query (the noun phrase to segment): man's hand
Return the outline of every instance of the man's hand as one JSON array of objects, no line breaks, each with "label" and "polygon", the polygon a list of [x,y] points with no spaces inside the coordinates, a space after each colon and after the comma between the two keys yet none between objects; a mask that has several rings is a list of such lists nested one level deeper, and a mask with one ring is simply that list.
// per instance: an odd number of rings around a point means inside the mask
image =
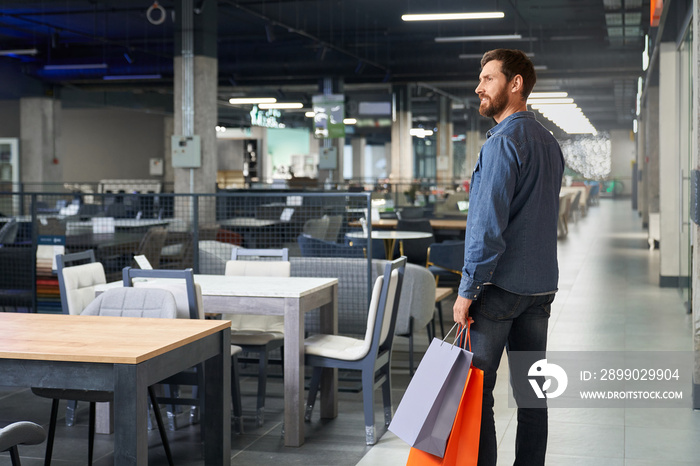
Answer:
[{"label": "man's hand", "polygon": [[472,300],[465,298],[461,296],[458,296],[454,304],[453,309],[453,318],[455,322],[459,323],[463,326],[467,326],[467,319],[469,319],[469,309],[472,303]]}]

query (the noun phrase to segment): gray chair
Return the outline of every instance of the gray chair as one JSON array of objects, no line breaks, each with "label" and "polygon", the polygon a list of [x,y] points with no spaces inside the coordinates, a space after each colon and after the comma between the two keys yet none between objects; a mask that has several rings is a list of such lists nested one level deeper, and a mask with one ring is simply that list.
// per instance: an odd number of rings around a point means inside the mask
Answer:
[{"label": "gray chair", "polygon": [[[402,240],[399,242],[400,254],[407,257],[408,262],[422,266],[425,266],[427,257],[427,250],[430,245],[435,242],[434,235],[427,238],[419,239]],[[403,231],[425,232],[433,235],[433,228],[430,223],[429,219],[398,219],[396,230]]]},{"label": "gray chair", "polygon": [[32,422],[24,421],[18,421],[0,429],[0,452],[9,451],[11,459],[12,466],[20,466],[21,464],[18,449],[18,445],[34,445],[42,443],[46,437],[46,433],[42,427]]},{"label": "gray chair", "polygon": [[[172,293],[165,290],[140,288],[112,288],[101,294],[82,311],[81,315],[94,316],[140,317],[157,318],[176,318],[176,304]],[[92,465],[95,428],[95,402],[113,402],[114,392],[108,391],[43,388],[33,387],[32,391],[35,395],[53,399],[46,450],[45,466],[50,465],[54,440],[59,403],[60,399],[90,402],[89,421],[88,465]],[[156,420],[168,463],[172,465],[173,461],[158,404],[153,387],[149,387],[149,397],[153,406]]]},{"label": "gray chair", "polygon": [[[231,343],[242,348],[244,352],[258,353],[258,383],[256,413],[256,422],[259,427],[264,424],[264,413],[269,356],[272,351],[278,348],[282,349],[284,342],[284,318],[280,316],[248,315],[233,314],[226,317],[231,320]],[[291,268],[289,260],[288,249],[280,249],[262,250],[234,248],[232,252],[231,260],[226,263],[225,275],[232,276],[248,276],[289,277]],[[244,257],[271,258],[280,259],[275,261],[261,260],[240,260]]]},{"label": "gray chair", "polygon": [[[194,275],[192,269],[178,270],[164,270],[160,269],[146,270],[127,267],[123,269],[123,282],[125,287],[136,287],[166,289],[175,296],[177,317],[187,319],[204,319],[204,313],[200,286],[194,282]],[[177,426],[175,405],[191,406],[190,421],[194,422],[198,417],[196,409],[202,405],[197,388],[203,385],[203,368],[200,363],[195,370],[185,371],[175,375],[160,383],[165,384],[166,397],[158,400],[169,405],[168,416],[170,430],[175,430]],[[234,420],[240,419],[241,414],[240,388],[238,381],[238,374],[237,357],[241,350],[239,346],[231,345],[232,368],[234,373],[232,380],[232,392],[234,412]],[[177,385],[189,385],[193,387],[192,398],[181,398],[177,396]],[[164,279],[157,282],[141,281],[133,279]],[[240,424],[240,432],[242,432],[242,424]]]},{"label": "gray chair", "polygon": [[15,218],[12,218],[5,223],[0,230],[0,244],[13,244],[16,240],[19,228],[19,224]]},{"label": "gray chair", "polygon": [[378,277],[374,285],[367,320],[367,327],[364,339],[360,339],[337,335],[327,335],[321,334],[313,335],[305,340],[305,364],[313,369],[305,415],[305,420],[310,421],[322,374],[322,368],[333,368],[362,371],[362,384],[366,441],[367,446],[376,444],[374,417],[374,390],[381,386],[383,398],[385,425],[389,425],[392,415],[391,390],[391,353],[401,290],[406,263],[406,258],[402,257],[386,264],[383,276]]},{"label": "gray chair", "polygon": [[414,333],[415,329],[427,328],[428,342],[432,341],[434,332],[432,324],[435,312],[435,293],[436,285],[434,277],[426,268],[413,264],[407,264],[404,276],[398,313],[396,319],[395,336],[408,337],[409,375],[413,376],[414,366]]}]

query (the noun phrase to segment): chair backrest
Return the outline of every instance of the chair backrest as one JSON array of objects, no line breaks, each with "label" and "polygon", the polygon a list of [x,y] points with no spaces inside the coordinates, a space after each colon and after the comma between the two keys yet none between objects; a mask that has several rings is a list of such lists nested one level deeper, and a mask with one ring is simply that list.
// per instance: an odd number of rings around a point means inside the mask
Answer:
[{"label": "chair backrest", "polygon": [[307,220],[304,224],[302,234],[309,236],[319,239],[324,239],[327,233],[329,225],[329,221],[328,217],[324,217],[320,218],[316,218]]},{"label": "chair backrest", "polygon": [[331,215],[329,216],[325,216],[328,220],[328,227],[325,235],[322,239],[333,243],[337,242],[339,233],[341,229],[343,221],[343,215]]},{"label": "chair backrest", "polygon": [[95,297],[95,285],[107,283],[103,265],[95,261],[94,250],[88,250],[81,252],[56,256],[57,273],[63,314],[78,315]]},{"label": "chair backrest", "polygon": [[[435,242],[434,235],[428,238],[420,239],[403,240],[403,253],[407,258],[409,262],[419,265],[425,266],[427,257],[427,248]],[[406,220],[398,220],[396,229],[400,231],[405,231],[424,232],[433,234],[433,230],[431,225],[429,219],[410,219]]]},{"label": "chair backrest", "polygon": [[[232,260],[226,262],[225,276],[257,276],[280,277],[290,277],[291,265],[287,248],[279,249],[249,249],[233,248],[232,253]],[[284,333],[284,316],[248,315],[234,314],[226,317],[231,321],[231,326],[233,330],[270,331]],[[240,260],[244,257],[271,258],[279,258],[279,261],[259,260]]]},{"label": "chair backrest", "polygon": [[391,349],[393,342],[396,320],[398,312],[399,302],[405,269],[407,261],[405,255],[395,260],[387,263],[384,270],[384,275],[377,278],[375,282],[370,303],[367,322],[367,328],[364,340],[364,346],[367,350],[367,354],[377,354]]},{"label": "chair backrest", "polygon": [[159,268],[160,262],[161,252],[165,244],[167,233],[166,227],[153,227],[148,229],[141,242],[138,250],[139,254],[144,254],[153,268]]},{"label": "chair backrest", "polygon": [[15,218],[12,218],[5,223],[0,230],[0,244],[10,244],[15,243],[18,232],[19,224]]},{"label": "chair backrest", "polygon": [[[175,299],[177,306],[177,318],[204,319],[204,312],[202,302],[201,287],[194,282],[194,274],[191,268],[180,270],[164,270],[160,269],[146,270],[127,267],[123,269],[123,282],[125,287],[137,287],[166,289],[172,293]],[[133,280],[138,278],[147,280],[135,280]]]},{"label": "chair backrest", "polygon": [[446,241],[441,243],[432,243],[428,249],[427,266],[436,266],[461,276],[464,263],[464,255],[465,241]]},{"label": "chair backrest", "polygon": [[363,258],[365,254],[362,246],[351,246],[322,240],[305,235],[299,235],[297,239],[302,257],[312,257]]},{"label": "chair backrest", "polygon": [[173,295],[169,290],[154,288],[145,288],[124,287],[108,289],[91,302],[80,315],[130,317],[163,318],[177,318],[177,305]]},{"label": "chair backrest", "polygon": [[37,424],[27,421],[18,421],[0,429],[0,452],[15,449],[17,445],[33,445],[42,443],[46,438],[46,434],[43,428]]}]

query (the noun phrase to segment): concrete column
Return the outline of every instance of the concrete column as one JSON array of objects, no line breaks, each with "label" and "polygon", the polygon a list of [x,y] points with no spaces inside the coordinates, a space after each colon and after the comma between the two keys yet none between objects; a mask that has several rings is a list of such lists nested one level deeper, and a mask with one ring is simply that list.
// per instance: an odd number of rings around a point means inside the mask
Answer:
[{"label": "concrete column", "polygon": [[648,228],[648,206],[647,197],[648,183],[647,179],[648,175],[648,167],[645,140],[646,139],[647,125],[646,104],[642,104],[642,109],[638,118],[638,128],[636,141],[637,145],[637,159],[638,175],[637,209],[644,228]]},{"label": "concrete column", "polygon": [[438,96],[438,110],[437,133],[436,172],[438,184],[443,186],[452,185],[454,178],[454,155],[452,137],[454,129],[452,119],[452,104],[450,99],[444,96]]},{"label": "concrete column", "polygon": [[[217,82],[218,64],[216,58],[201,56],[194,56],[195,77],[194,82],[194,134],[200,136],[201,144],[202,163],[200,168],[174,168],[175,193],[210,193],[215,191],[217,164],[216,128],[217,120]],[[174,105],[174,132],[178,135],[182,134],[182,88],[181,57],[175,57]]]},{"label": "concrete column", "polygon": [[[20,182],[32,183],[26,186],[26,191],[42,191],[38,183],[57,183],[63,181],[61,160],[57,150],[57,143],[60,133],[60,124],[61,102],[55,98],[37,97],[20,98],[20,143],[19,148],[20,154]],[[66,181],[71,181],[69,175]]]},{"label": "concrete column", "polygon": [[680,224],[680,209],[679,174],[681,169],[679,155],[678,129],[679,125],[679,97],[678,78],[679,62],[675,43],[662,43],[660,47],[659,62],[659,141],[663,141],[659,146],[659,186],[660,238],[660,282],[661,286],[677,287],[679,283],[681,266],[680,258],[679,243],[681,237]]},{"label": "concrete column", "polygon": [[[218,118],[217,97],[218,75],[217,48],[217,2],[207,2],[203,8],[194,10],[193,0],[179,0],[176,4],[176,13],[174,73],[174,131],[176,135],[199,136],[201,144],[201,166],[192,168],[174,168],[174,192],[179,193],[214,193],[216,188],[217,157],[216,126]],[[199,204],[199,225],[215,222],[215,203],[211,200]],[[187,197],[176,201],[176,216],[183,217],[194,211]]]},{"label": "concrete column", "polygon": [[394,112],[391,130],[391,161],[389,171],[389,178],[393,184],[410,183],[414,177],[414,155],[412,139],[410,132],[412,125],[412,116],[410,100],[411,88],[407,85],[400,85],[393,87]]},{"label": "concrete column", "polygon": [[364,182],[365,172],[365,162],[366,138],[362,137],[356,137],[351,140],[352,152],[352,164],[353,180],[356,180],[360,182]]},{"label": "concrete column", "polygon": [[[694,337],[695,365],[695,371],[693,379],[693,405],[694,409],[700,409],[700,277],[700,229],[697,224],[691,223],[691,228],[693,232],[693,266],[691,286],[692,299],[691,297]],[[699,121],[700,115],[700,72],[700,38],[698,32],[693,32],[692,55],[692,78],[693,97],[692,108],[692,127],[695,140],[692,144],[692,166],[700,171],[700,156],[697,151],[700,143],[700,125]],[[700,31],[700,4],[699,0],[693,0],[693,17],[692,21],[693,31]]]},{"label": "concrete column", "polygon": [[164,171],[163,182],[171,189],[173,189],[174,177],[174,170],[172,164],[172,135],[176,134],[174,130],[174,116],[164,116]]},{"label": "concrete column", "polygon": [[[344,154],[345,138],[329,138],[320,140],[319,151],[323,151],[323,149],[331,147],[336,149],[337,157],[337,169],[333,170],[323,169],[319,169],[318,177],[320,185],[331,185],[337,183],[344,183],[344,177],[343,171],[344,163]],[[319,92],[324,95],[339,94],[344,94],[344,82],[342,78],[322,78],[319,84]]]},{"label": "concrete column", "polygon": [[647,185],[646,194],[646,202],[649,213],[659,213],[659,146],[659,89],[656,85],[648,88],[647,92],[645,134],[645,162],[647,166],[647,172],[645,176],[645,181]]}]

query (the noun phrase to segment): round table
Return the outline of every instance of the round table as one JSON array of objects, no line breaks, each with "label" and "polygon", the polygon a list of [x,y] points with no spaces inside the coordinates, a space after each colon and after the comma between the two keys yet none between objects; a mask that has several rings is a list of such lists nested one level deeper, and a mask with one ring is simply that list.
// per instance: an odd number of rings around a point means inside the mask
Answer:
[{"label": "round table", "polygon": [[[394,230],[389,231],[385,230],[372,230],[371,235],[371,239],[380,239],[384,241],[385,257],[389,260],[393,260],[393,253],[396,240],[423,239],[433,237],[432,233],[412,231]],[[351,232],[346,234],[347,238],[367,239],[367,233],[363,232]]]}]

